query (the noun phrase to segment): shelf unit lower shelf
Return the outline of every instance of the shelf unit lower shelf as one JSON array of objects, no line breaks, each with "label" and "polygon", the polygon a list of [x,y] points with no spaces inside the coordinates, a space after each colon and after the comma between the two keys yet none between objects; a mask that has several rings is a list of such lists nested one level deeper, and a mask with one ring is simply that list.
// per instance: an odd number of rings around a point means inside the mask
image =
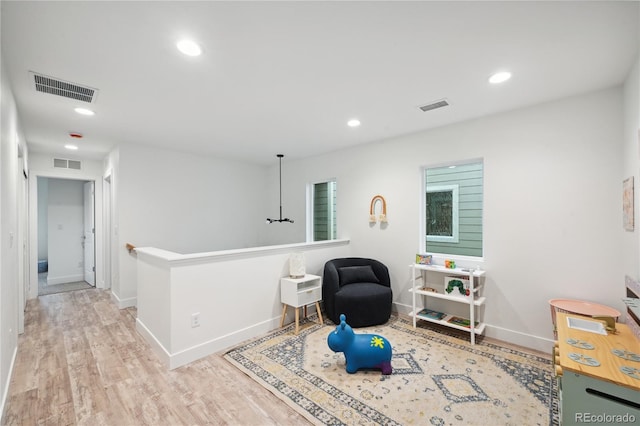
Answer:
[{"label": "shelf unit lower shelf", "polygon": [[472,332],[478,335],[483,334],[485,327],[485,323],[479,322],[472,331],[470,327],[463,326],[449,322],[451,318],[455,317],[454,315],[448,314],[442,319],[437,319],[410,312],[409,316],[418,320],[423,320],[431,323],[438,324],[448,327],[471,333]]},{"label": "shelf unit lower shelf", "polygon": [[436,293],[418,289],[409,289],[409,292],[414,292],[419,295],[452,301],[460,303],[469,304],[473,303],[475,306],[479,306],[483,305],[486,299],[485,297],[477,297],[477,298],[453,296],[445,294],[440,293]]}]

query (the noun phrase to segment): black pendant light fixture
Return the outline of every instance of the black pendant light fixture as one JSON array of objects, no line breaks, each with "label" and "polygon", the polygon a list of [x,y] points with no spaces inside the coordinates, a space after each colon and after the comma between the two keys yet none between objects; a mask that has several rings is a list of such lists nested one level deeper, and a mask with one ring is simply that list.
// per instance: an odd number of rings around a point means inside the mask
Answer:
[{"label": "black pendant light fixture", "polygon": [[267,218],[266,223],[270,224],[276,222],[280,222],[278,223],[285,222],[294,223],[294,220],[287,218],[282,218],[282,158],[285,156],[282,154],[276,154],[279,159],[279,186],[280,194],[279,219],[275,219]]}]

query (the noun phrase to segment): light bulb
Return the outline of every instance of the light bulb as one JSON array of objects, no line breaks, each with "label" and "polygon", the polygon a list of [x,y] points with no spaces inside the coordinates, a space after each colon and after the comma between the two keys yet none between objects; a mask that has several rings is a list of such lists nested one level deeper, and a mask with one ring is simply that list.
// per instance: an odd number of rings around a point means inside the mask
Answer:
[{"label": "light bulb", "polygon": [[511,77],[511,73],[506,71],[502,72],[499,72],[494,74],[489,78],[489,82],[492,84],[497,84],[502,83],[510,79]]},{"label": "light bulb", "polygon": [[198,56],[202,53],[202,49],[198,44],[191,40],[183,39],[176,44],[177,48],[184,54],[190,56]]}]

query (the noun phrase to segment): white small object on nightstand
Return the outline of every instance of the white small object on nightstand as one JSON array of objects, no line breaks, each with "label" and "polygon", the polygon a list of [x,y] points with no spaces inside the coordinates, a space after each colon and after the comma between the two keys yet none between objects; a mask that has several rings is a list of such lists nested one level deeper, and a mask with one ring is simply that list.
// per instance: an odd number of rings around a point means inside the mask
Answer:
[{"label": "white small object on nightstand", "polygon": [[289,278],[303,278],[306,274],[304,253],[300,252],[290,253],[289,264]]}]

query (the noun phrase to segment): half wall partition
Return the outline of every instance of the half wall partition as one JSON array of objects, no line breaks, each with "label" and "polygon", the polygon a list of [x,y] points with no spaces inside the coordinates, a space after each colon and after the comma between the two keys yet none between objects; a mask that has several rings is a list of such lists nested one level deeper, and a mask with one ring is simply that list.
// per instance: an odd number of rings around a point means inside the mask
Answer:
[{"label": "half wall partition", "polygon": [[136,248],[137,264],[137,329],[150,344],[156,353],[171,370],[272,330],[279,326],[282,307],[280,300],[280,278],[288,275],[290,252],[304,252],[307,273],[321,275],[324,264],[329,259],[350,256],[349,240],[326,241],[190,254],[180,254],[152,247]]}]

